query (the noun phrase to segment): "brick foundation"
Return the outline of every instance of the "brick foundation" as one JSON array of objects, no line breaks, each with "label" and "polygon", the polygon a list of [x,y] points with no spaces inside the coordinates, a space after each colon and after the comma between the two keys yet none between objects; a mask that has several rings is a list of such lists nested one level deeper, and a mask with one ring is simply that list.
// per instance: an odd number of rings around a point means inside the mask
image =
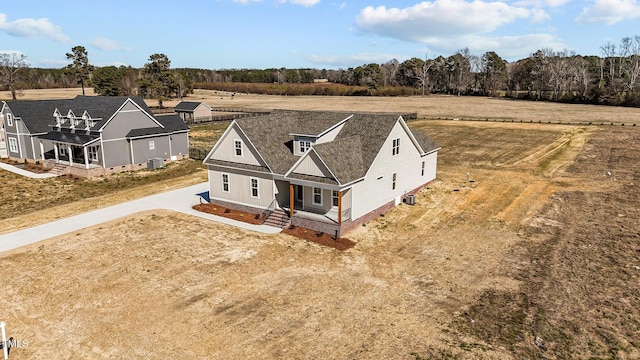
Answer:
[{"label": "brick foundation", "polygon": [[261,214],[265,209],[258,208],[229,202],[217,199],[210,199],[210,204],[211,204],[226,208],[233,210],[239,211],[252,214]]},{"label": "brick foundation", "polygon": [[[74,166],[69,166],[67,161],[61,161],[59,164],[66,166],[63,175],[68,174],[88,178],[95,177],[128,171],[135,171],[147,169],[147,165],[146,162],[142,163],[130,164],[105,168],[99,167],[91,167],[87,170],[82,164],[74,163]],[[51,159],[44,160],[35,160],[27,159],[28,162],[39,162],[52,167],[56,165],[55,160]],[[185,154],[177,157],[175,161],[187,159],[189,155]],[[165,164],[172,162],[171,158],[163,159]],[[18,161],[25,161],[22,159]]]}]

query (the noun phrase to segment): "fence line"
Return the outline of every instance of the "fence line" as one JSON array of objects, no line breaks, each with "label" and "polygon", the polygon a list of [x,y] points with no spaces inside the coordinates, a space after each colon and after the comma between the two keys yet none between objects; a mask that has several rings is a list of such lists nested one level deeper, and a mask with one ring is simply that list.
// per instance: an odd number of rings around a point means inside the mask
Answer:
[{"label": "fence line", "polygon": [[204,160],[206,156],[208,153],[208,151],[203,150],[199,148],[189,148],[189,158],[190,158],[194,160]]}]

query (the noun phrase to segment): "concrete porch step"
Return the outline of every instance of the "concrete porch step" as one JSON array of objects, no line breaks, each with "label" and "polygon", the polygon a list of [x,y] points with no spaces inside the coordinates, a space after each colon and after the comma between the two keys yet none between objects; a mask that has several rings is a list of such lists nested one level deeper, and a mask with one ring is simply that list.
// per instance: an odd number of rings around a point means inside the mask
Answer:
[{"label": "concrete porch step", "polygon": [[287,213],[280,209],[275,209],[267,218],[264,222],[265,226],[266,225],[282,228],[283,228],[289,225],[290,219]]},{"label": "concrete porch step", "polygon": [[63,175],[67,173],[67,169],[65,165],[59,164],[55,164],[49,171],[49,173],[59,175]]}]

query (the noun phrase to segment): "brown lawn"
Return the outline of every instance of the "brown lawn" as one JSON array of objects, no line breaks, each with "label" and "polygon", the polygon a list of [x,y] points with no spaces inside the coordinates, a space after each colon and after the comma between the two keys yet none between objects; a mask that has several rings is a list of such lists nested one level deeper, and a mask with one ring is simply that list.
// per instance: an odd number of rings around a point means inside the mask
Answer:
[{"label": "brown lawn", "polygon": [[[346,235],[356,246],[342,252],[283,234],[265,235],[166,211],[145,212],[55,238],[0,256],[3,278],[0,300],[9,336],[30,341],[28,348],[11,350],[12,359],[78,358],[371,359],[431,359],[640,358],[640,222],[638,175],[640,163],[640,131],[637,127],[422,120],[410,124],[426,130],[442,145],[437,180],[418,194],[416,206],[402,205]],[[630,109],[599,109],[535,103],[508,108],[512,102],[473,98],[465,101],[485,106],[477,114],[503,114],[525,119],[566,111],[566,119],[582,118],[592,112],[621,122],[632,118]],[[425,107],[420,103],[452,101],[448,116],[469,111],[457,98],[428,98],[386,99],[389,112],[402,103],[405,111],[433,114],[447,110]],[[313,105],[312,99],[255,97],[253,104],[240,95],[223,101],[257,106],[300,107],[305,100],[313,108],[340,106],[321,98]],[[379,99],[332,99],[355,107],[369,100],[371,111],[380,108]],[[47,215],[47,210],[35,210],[18,218],[23,225]],[[85,201],[98,205],[100,197],[70,203],[86,209]],[[9,217],[2,226],[17,220]]]}]

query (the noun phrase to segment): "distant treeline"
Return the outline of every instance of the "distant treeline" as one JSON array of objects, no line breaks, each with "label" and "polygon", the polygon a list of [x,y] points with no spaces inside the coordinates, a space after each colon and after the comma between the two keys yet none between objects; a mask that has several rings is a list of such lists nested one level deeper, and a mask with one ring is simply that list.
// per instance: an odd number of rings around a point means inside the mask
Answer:
[{"label": "distant treeline", "polygon": [[[603,56],[581,56],[569,51],[540,50],[523,59],[513,62],[507,62],[494,52],[488,52],[480,56],[471,54],[468,49],[463,49],[448,57],[441,56],[430,59],[413,58],[402,62],[393,59],[383,64],[370,63],[351,68],[334,70],[309,68],[305,69],[231,69],[217,70],[182,68],[171,69],[177,79],[172,93],[176,95],[191,92],[194,87],[221,91],[287,95],[399,96],[433,94],[478,95],[562,102],[633,106],[640,107],[640,35],[632,38],[625,38],[617,45],[609,43],[601,47]],[[142,75],[142,69],[122,66],[118,68],[112,66],[94,69],[90,81],[97,93],[105,95],[136,95],[140,93],[139,81]],[[76,80],[62,69],[42,69],[32,68],[21,88],[49,88],[78,86]]]}]

